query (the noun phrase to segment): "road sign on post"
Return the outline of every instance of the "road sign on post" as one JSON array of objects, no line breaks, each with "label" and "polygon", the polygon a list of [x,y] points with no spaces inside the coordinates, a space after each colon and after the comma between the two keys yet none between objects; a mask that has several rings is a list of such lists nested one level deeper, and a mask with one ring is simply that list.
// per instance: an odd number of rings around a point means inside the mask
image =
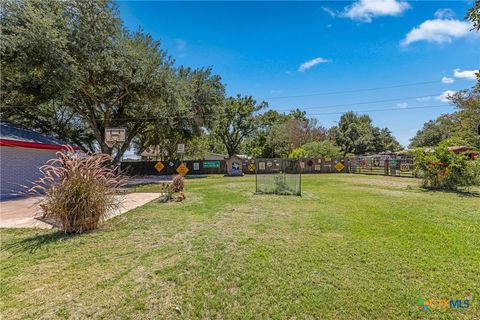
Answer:
[{"label": "road sign on post", "polygon": [[185,176],[188,173],[189,169],[184,165],[186,164],[181,163],[177,169],[176,168],[177,173],[181,175],[181,176]]},{"label": "road sign on post", "polygon": [[177,147],[177,153],[182,154],[186,153],[185,152],[185,145],[183,144],[178,144]]},{"label": "road sign on post", "polygon": [[158,172],[161,172],[163,170],[164,166],[162,162],[160,161],[156,163],[154,167]]},{"label": "road sign on post", "polygon": [[121,145],[125,142],[126,136],[126,128],[105,128],[105,142],[107,146],[111,148],[115,145]]}]

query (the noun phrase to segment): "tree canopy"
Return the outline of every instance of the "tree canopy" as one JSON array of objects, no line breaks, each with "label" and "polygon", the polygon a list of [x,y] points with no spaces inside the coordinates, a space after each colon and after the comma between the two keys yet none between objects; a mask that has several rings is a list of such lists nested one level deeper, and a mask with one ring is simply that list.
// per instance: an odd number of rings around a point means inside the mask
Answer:
[{"label": "tree canopy", "polygon": [[450,115],[442,115],[436,119],[426,122],[423,126],[421,130],[417,131],[416,135],[411,139],[410,147],[414,148],[421,147],[429,147],[438,145],[442,141],[453,136],[451,131],[454,126],[454,118]]},{"label": "tree canopy", "polygon": [[339,157],[343,156],[342,150],[331,141],[327,140],[322,141],[315,141],[307,143],[298,148],[292,150],[290,154],[289,153],[289,158],[293,158],[297,159],[304,158],[310,158],[333,157]]},{"label": "tree canopy", "polygon": [[253,134],[261,123],[257,112],[267,107],[267,102],[262,102],[258,104],[251,96],[243,96],[238,95],[237,97],[231,97],[226,99],[223,110],[221,112],[218,117],[218,122],[214,128],[214,133],[224,145],[229,156],[231,156],[239,152],[242,142]]},{"label": "tree canopy", "polygon": [[466,18],[473,23],[473,29],[479,31],[480,31],[480,0],[476,0],[474,5],[473,6],[467,13],[467,14]]},{"label": "tree canopy", "polygon": [[328,130],[319,124],[317,119],[307,117],[305,112],[298,109],[295,109],[290,112],[285,121],[278,122],[273,126],[269,133],[269,138],[275,146],[277,154],[282,157],[287,157],[292,150],[310,142],[317,141],[321,141],[327,139]]},{"label": "tree canopy", "polygon": [[116,150],[114,162],[117,162],[136,137],[147,132],[164,126],[191,134],[200,132],[199,127],[210,125],[209,117],[221,104],[224,89],[219,76],[213,75],[211,68],[195,70],[181,67],[176,69],[166,51],[161,49],[160,43],[142,31],[130,32],[123,27],[115,4],[109,0],[39,1],[8,1],[2,11],[1,67],[4,73],[2,81],[2,116],[40,131],[58,136],[87,150],[100,149],[103,153],[111,154],[115,151],[106,145],[104,139],[105,127],[127,127],[126,143]]},{"label": "tree canopy", "polygon": [[373,126],[371,118],[367,115],[359,115],[353,112],[347,112],[342,115],[337,127],[333,127],[330,131],[331,138],[342,150],[346,154],[362,154],[375,153],[385,151],[398,151],[402,147],[387,128],[382,129]]},{"label": "tree canopy", "polygon": [[422,129],[418,131],[416,135],[411,140],[410,147],[432,147],[436,146],[446,139],[453,138],[458,138],[457,140],[462,141],[475,148],[480,149],[480,138],[478,134],[478,128],[480,124],[480,92],[473,89],[456,92],[450,99],[455,106],[457,111],[451,114],[443,115],[439,117],[435,120],[431,120],[424,124]]}]

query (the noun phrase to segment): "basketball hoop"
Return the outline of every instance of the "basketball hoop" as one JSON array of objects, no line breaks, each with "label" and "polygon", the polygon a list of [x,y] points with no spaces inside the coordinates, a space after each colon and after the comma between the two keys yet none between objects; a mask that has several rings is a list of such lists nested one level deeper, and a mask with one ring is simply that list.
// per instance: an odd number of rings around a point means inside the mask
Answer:
[{"label": "basketball hoop", "polygon": [[110,148],[111,148],[116,145],[121,145],[125,142],[126,132],[126,128],[106,128],[105,131],[105,144]]}]

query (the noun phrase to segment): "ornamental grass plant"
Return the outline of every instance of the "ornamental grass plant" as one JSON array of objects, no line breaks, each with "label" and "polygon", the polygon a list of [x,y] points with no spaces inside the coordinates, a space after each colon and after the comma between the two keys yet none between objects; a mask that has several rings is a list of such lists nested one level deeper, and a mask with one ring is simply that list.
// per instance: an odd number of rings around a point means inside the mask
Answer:
[{"label": "ornamental grass plant", "polygon": [[42,177],[35,181],[33,187],[29,189],[30,193],[43,195],[40,199],[40,206],[43,211],[43,218],[52,221],[60,226],[67,233],[80,233],[95,229],[105,220],[109,213],[119,209],[121,205],[121,199],[115,195],[115,189],[122,185],[123,181],[122,177],[116,173],[117,168],[110,167],[111,157],[105,154],[90,154],[84,157],[69,146],[63,151],[57,152],[57,157],[48,161],[46,165],[41,167]]}]

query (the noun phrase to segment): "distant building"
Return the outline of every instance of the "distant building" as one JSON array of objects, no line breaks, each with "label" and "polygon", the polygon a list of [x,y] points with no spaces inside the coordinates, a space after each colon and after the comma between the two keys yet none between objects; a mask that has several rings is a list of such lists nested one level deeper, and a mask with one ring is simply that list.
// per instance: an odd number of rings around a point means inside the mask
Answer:
[{"label": "distant building", "polygon": [[152,146],[148,147],[140,154],[141,158],[141,160],[163,160],[164,156],[159,146]]},{"label": "distant building", "polygon": [[228,158],[228,155],[216,153],[210,152],[208,152],[204,158],[203,160],[224,160]]},{"label": "distant building", "polygon": [[463,153],[468,156],[471,160],[476,160],[479,154],[480,153],[474,150],[470,147],[466,146],[452,146],[448,148],[448,150],[457,154]]},{"label": "distant building", "polygon": [[39,168],[45,164],[50,159],[55,157],[57,151],[65,148],[65,142],[59,140],[24,128],[13,125],[6,121],[0,120],[0,199],[4,199],[16,196],[27,188],[23,186],[29,187],[33,181],[39,178],[41,174]]}]

